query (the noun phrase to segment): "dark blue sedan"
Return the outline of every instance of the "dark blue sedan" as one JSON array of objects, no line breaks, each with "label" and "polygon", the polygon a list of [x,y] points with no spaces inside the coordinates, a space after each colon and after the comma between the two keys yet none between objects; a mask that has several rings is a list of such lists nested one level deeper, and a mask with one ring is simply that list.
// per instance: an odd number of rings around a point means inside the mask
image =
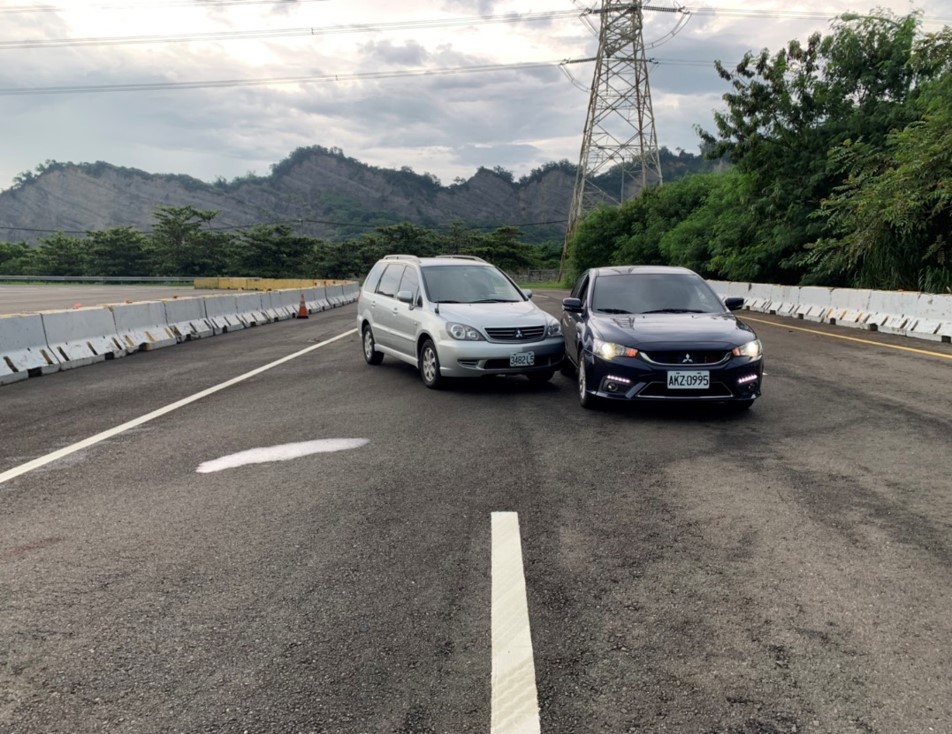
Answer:
[{"label": "dark blue sedan", "polygon": [[568,298],[563,299],[562,329],[566,348],[564,372],[577,374],[580,405],[593,408],[599,400],[637,401],[713,401],[729,403],[739,408],[749,408],[761,394],[764,365],[762,345],[753,330],[730,312],[743,306],[744,298],[720,299],[703,278],[687,268],[654,266],[621,266],[590,269],[581,275]]}]

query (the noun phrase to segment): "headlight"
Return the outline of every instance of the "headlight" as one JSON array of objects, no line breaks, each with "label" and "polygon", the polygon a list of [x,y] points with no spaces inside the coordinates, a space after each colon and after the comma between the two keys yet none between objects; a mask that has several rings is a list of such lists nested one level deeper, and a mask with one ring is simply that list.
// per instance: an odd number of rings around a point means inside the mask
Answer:
[{"label": "headlight", "polygon": [[453,338],[457,340],[466,340],[475,341],[484,340],[483,335],[477,330],[472,327],[463,324],[455,323],[448,323],[446,327],[448,334]]},{"label": "headlight", "polygon": [[733,356],[755,358],[762,356],[762,345],[759,339],[755,339],[739,347],[735,347],[732,351]]},{"label": "headlight", "polygon": [[615,343],[605,341],[595,338],[593,344],[593,351],[596,356],[606,360],[611,360],[620,357],[636,357],[639,350]]},{"label": "headlight", "polygon": [[561,327],[559,322],[555,321],[548,324],[546,332],[547,337],[557,337],[562,335]]}]

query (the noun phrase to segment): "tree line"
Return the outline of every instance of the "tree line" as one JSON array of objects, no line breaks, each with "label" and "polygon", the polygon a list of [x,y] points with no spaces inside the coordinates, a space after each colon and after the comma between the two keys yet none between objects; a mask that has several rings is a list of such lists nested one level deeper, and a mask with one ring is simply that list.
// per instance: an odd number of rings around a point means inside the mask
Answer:
[{"label": "tree line", "polygon": [[715,113],[713,133],[697,128],[709,156],[727,160],[728,170],[697,174],[646,191],[619,207],[599,209],[583,221],[570,242],[571,276],[595,265],[632,263],[673,264],[690,267],[707,277],[739,281],[946,292],[952,287],[952,29],[923,35],[918,14],[899,17],[884,12],[871,16],[841,16],[828,35],[814,34],[805,44],[795,40],[778,52],[748,53],[735,69],[716,68],[731,90],[723,96],[727,110]]},{"label": "tree line", "polygon": [[222,276],[239,277],[359,279],[385,254],[398,253],[419,255],[456,254],[477,255],[509,271],[558,266],[561,243],[525,244],[517,227],[501,227],[488,232],[457,223],[439,231],[405,223],[378,227],[355,238],[334,242],[298,234],[287,224],[261,224],[242,231],[225,231],[214,227],[217,211],[185,207],[159,207],[154,213],[154,225],[148,234],[127,226],[89,232],[84,235],[50,234],[33,247],[20,243],[0,243],[0,275],[73,276],[160,276],[189,278]]}]

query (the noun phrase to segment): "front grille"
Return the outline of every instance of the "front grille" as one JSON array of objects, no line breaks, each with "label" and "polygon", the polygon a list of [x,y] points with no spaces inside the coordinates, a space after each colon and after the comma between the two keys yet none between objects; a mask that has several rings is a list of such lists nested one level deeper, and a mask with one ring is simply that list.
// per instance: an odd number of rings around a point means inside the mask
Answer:
[{"label": "front grille", "polygon": [[682,349],[674,351],[641,352],[641,356],[649,362],[654,364],[668,366],[697,365],[715,365],[723,363],[729,360],[732,352],[721,350],[700,350]]},{"label": "front grille", "polygon": [[654,382],[649,384],[638,393],[637,397],[644,398],[699,399],[721,399],[733,397],[732,391],[722,382],[712,382],[710,388],[697,390],[681,389],[668,389],[665,382]]},{"label": "front grille", "polygon": [[490,339],[497,341],[508,341],[521,342],[538,341],[545,335],[545,325],[542,326],[535,326],[504,328],[486,328],[485,330]]},{"label": "front grille", "polygon": [[[536,355],[534,367],[554,366],[559,363],[560,359],[557,355]],[[492,370],[501,369],[510,369],[509,358],[502,359],[490,359],[485,362],[484,368]],[[516,371],[522,371],[527,368],[518,367],[520,368],[510,368]]]}]

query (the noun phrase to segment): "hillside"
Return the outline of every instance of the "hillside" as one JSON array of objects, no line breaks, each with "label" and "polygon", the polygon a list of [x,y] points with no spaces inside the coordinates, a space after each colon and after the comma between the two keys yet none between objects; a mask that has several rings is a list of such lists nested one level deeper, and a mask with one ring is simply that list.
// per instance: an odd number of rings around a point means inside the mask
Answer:
[{"label": "hillside", "polygon": [[[293,223],[298,233],[337,240],[367,231],[367,227],[406,221],[430,227],[459,221],[471,226],[520,225],[527,241],[561,239],[575,181],[575,167],[566,161],[547,165],[516,181],[507,171],[481,168],[470,179],[447,186],[407,168],[400,170],[375,168],[343,155],[340,151],[315,146],[298,150],[273,167],[270,177],[250,176],[230,182],[207,183],[183,175],[157,175],[100,162],[95,164],[47,163],[38,175],[27,175],[13,188],[0,193],[0,241],[33,243],[52,231],[81,232],[128,225],[145,232],[151,228],[155,208],[189,206],[220,212],[215,226],[227,228],[279,221]],[[673,173],[706,166],[698,157],[664,151],[668,160],[662,163]]]}]

